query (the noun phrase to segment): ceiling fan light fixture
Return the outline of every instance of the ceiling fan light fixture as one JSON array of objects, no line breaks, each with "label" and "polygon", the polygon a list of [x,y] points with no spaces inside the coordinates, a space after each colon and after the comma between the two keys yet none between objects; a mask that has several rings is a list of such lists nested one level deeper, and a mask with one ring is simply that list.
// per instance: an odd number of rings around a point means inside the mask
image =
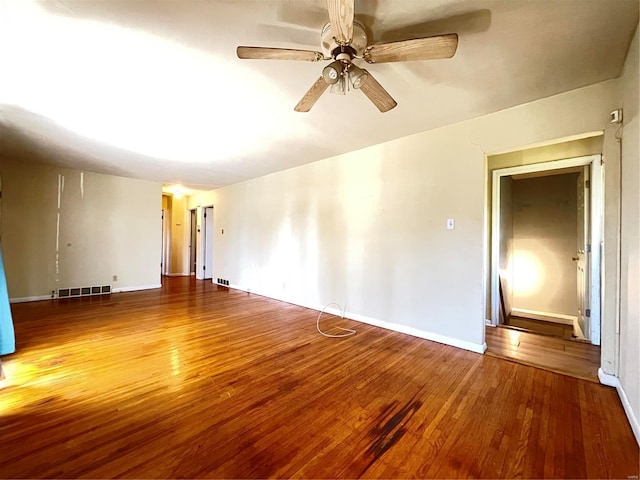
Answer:
[{"label": "ceiling fan light fixture", "polygon": [[340,80],[342,76],[343,72],[344,66],[342,62],[336,60],[325,67],[322,72],[322,75],[327,84],[332,85],[337,84]]},{"label": "ceiling fan light fixture", "polygon": [[349,78],[352,86],[356,89],[360,89],[363,84],[368,80],[369,76],[368,72],[352,64],[349,69]]},{"label": "ceiling fan light fixture", "polygon": [[421,36],[407,40],[401,40],[382,43],[369,44],[366,28],[354,18],[355,0],[326,0],[329,20],[321,30],[321,51],[265,47],[237,46],[237,57],[244,59],[290,60],[317,62],[327,60],[332,62],[323,69],[321,75],[307,92],[293,110],[300,112],[308,112],[322,94],[330,87],[330,92],[343,95],[351,89],[360,89],[363,93],[383,113],[396,107],[397,103],[369,72],[353,65],[354,60],[362,60],[370,64],[451,58],[455,55],[458,44],[458,35],[454,33],[431,36]]},{"label": "ceiling fan light fixture", "polygon": [[331,86],[330,93],[337,94],[346,95],[348,88],[348,72],[344,71],[340,76],[338,82],[337,82]]}]

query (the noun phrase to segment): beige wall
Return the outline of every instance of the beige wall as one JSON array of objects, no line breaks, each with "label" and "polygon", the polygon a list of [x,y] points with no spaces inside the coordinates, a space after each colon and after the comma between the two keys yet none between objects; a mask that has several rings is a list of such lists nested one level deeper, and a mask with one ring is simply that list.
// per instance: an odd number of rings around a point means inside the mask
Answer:
[{"label": "beige wall", "polygon": [[514,180],[512,186],[513,236],[513,308],[529,310],[545,313],[576,316],[577,312],[577,298],[576,265],[571,259],[577,252],[577,174],[563,174]]},{"label": "beige wall", "polygon": [[10,297],[14,299],[51,296],[52,291],[61,288],[103,285],[112,285],[113,290],[157,286],[160,282],[161,210],[161,185],[156,183],[103,175],[3,158],[0,162],[0,174],[3,180],[2,242]]},{"label": "beige wall", "polygon": [[[522,147],[604,129],[609,113],[617,104],[617,83],[613,80],[440,129],[433,130],[217,190],[209,194],[190,198],[190,205],[215,204],[216,231],[214,277],[228,278],[233,285],[272,297],[320,308],[331,301],[345,305],[354,317],[394,324],[401,330],[423,332],[466,347],[481,346],[484,340],[484,289],[486,153],[513,150]],[[446,230],[447,218],[456,219],[456,230]]]},{"label": "beige wall", "polygon": [[625,64],[622,79],[622,106],[624,110],[624,128],[618,132],[622,135],[621,194],[621,265],[620,336],[620,354],[619,377],[636,418],[636,436],[640,444],[640,433],[637,422],[640,417],[640,228],[640,154],[639,150],[640,138],[639,132],[640,126],[638,115],[639,101],[639,60],[638,33],[637,30]]}]

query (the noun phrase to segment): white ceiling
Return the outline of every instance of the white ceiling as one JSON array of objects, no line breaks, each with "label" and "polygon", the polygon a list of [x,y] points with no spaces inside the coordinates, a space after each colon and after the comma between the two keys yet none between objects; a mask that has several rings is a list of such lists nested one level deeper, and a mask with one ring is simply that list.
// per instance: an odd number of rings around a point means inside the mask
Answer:
[{"label": "white ceiling", "polygon": [[234,55],[237,44],[319,50],[319,31],[328,18],[323,0],[0,0],[0,154],[33,159],[85,170],[202,188],[218,187],[485,114],[619,76],[638,18],[639,0],[356,0],[356,17],[369,30],[371,43],[453,32],[459,33],[459,47],[454,59],[371,65],[366,67],[398,102],[396,109],[382,115],[359,90],[343,96],[325,93],[309,113],[296,113],[292,109],[320,74],[324,63],[240,60]]}]

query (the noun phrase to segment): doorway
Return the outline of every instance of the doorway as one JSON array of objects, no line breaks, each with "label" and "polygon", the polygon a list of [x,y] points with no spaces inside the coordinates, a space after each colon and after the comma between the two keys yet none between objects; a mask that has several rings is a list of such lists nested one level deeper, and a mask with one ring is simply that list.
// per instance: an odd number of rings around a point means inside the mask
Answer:
[{"label": "doorway", "polygon": [[214,238],[213,221],[213,206],[208,206],[203,208],[203,216],[202,245],[203,257],[202,261],[203,267],[203,279],[212,279],[213,275],[213,242]]},{"label": "doorway", "polygon": [[172,197],[162,194],[162,209],[161,213],[162,223],[162,241],[161,264],[161,275],[165,276],[170,274],[171,258],[171,223],[172,201]]},{"label": "doorway", "polygon": [[602,176],[601,155],[594,155],[572,159],[493,170],[491,278],[491,321],[493,325],[506,325],[519,329],[586,341],[595,345],[600,345],[600,256],[601,246]]},{"label": "doorway", "polygon": [[194,210],[190,210],[190,239],[189,243],[190,259],[189,266],[190,264],[190,275],[196,275],[197,269],[197,235],[198,231],[197,220],[197,209],[192,209]]}]

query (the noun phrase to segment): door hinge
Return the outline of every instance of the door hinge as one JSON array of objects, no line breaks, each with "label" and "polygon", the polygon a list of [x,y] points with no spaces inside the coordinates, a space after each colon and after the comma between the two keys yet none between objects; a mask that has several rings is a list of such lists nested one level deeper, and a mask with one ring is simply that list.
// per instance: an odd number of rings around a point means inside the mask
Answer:
[{"label": "door hinge", "polygon": [[586,317],[591,317],[591,309],[586,309],[585,314]]},{"label": "door hinge", "polygon": [[204,214],[204,218],[208,218],[207,217],[206,211]]},{"label": "door hinge", "polygon": [[203,265],[203,270],[206,270],[206,266]]},{"label": "door hinge", "polygon": [[589,244],[588,243],[585,247],[585,252],[587,253],[591,253],[591,245]]},{"label": "door hinge", "polygon": [[590,188],[590,180],[586,180],[585,183],[585,188]]}]

